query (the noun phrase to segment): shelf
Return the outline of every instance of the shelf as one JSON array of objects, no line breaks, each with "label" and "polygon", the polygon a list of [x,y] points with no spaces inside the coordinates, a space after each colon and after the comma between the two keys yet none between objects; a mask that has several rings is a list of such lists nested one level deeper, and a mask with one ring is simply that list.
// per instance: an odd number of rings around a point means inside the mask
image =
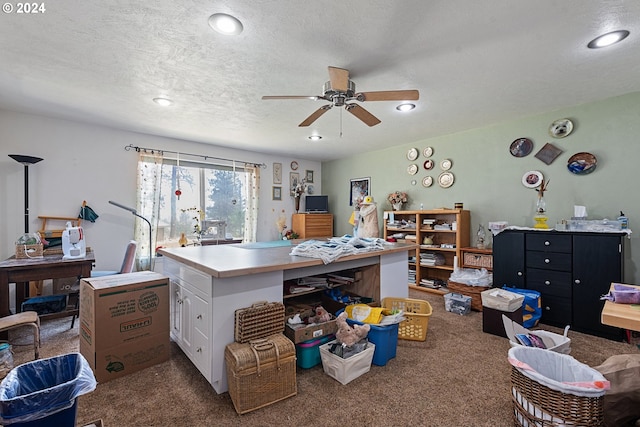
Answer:
[{"label": "shelf", "polygon": [[424,287],[416,285],[410,284],[408,288],[413,289],[420,291],[439,295],[444,295],[448,293],[450,292],[447,290],[443,290],[442,288],[438,289]]}]

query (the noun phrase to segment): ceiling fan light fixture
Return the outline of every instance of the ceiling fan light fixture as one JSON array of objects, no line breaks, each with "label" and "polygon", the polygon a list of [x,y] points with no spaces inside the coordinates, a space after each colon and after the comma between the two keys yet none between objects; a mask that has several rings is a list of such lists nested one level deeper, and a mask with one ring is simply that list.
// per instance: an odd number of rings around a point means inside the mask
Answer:
[{"label": "ceiling fan light fixture", "polygon": [[230,15],[222,13],[217,13],[210,16],[208,20],[209,25],[212,29],[221,34],[226,35],[237,35],[241,34],[243,30],[243,26],[241,22],[236,18]]},{"label": "ceiling fan light fixture", "polygon": [[398,111],[405,112],[413,110],[416,107],[415,104],[409,103],[405,103],[398,105],[396,108]]},{"label": "ceiling fan light fixture", "polygon": [[322,139],[322,136],[318,135],[312,135],[307,138],[313,141],[317,141]]},{"label": "ceiling fan light fixture", "polygon": [[153,98],[153,101],[157,104],[161,106],[165,107],[169,106],[173,104],[173,103],[174,102],[167,98],[157,97],[158,98]]},{"label": "ceiling fan light fixture", "polygon": [[629,36],[630,32],[626,30],[618,30],[616,31],[610,32],[603,35],[599,36],[588,43],[587,48],[596,49],[609,46],[619,42],[623,40]]}]

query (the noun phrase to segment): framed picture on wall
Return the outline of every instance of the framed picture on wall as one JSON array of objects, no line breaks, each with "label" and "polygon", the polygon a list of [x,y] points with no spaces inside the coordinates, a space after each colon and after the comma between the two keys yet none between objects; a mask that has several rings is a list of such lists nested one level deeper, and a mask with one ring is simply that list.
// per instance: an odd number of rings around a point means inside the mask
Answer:
[{"label": "framed picture on wall", "polygon": [[295,196],[293,192],[293,191],[295,187],[298,183],[300,179],[299,174],[298,172],[291,172],[289,173],[290,179],[290,184],[289,186],[290,196]]},{"label": "framed picture on wall", "polygon": [[278,186],[273,186],[272,189],[272,200],[282,200],[282,187]]},{"label": "framed picture on wall", "polygon": [[371,177],[366,177],[364,178],[358,178],[350,180],[350,206],[357,205],[363,200],[365,196],[370,195],[371,187]]},{"label": "framed picture on wall", "polygon": [[280,163],[273,163],[273,183],[276,184],[282,184],[282,164]]},{"label": "framed picture on wall", "polygon": [[306,170],[306,182],[309,183],[313,183],[314,181],[314,171],[312,170]]}]

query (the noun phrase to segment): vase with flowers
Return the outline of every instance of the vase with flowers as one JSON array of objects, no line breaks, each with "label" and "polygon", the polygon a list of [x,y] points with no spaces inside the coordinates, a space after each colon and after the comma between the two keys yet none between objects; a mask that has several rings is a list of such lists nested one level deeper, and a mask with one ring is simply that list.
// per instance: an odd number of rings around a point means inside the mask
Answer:
[{"label": "vase with flowers", "polygon": [[307,184],[305,179],[303,179],[295,182],[294,183],[291,190],[291,194],[294,198],[295,202],[295,208],[297,214],[300,208],[300,199],[303,194],[307,191]]},{"label": "vase with flowers", "polygon": [[546,203],[544,197],[544,193],[547,189],[548,184],[549,180],[545,181],[543,178],[540,185],[536,190],[538,193],[538,197],[536,203],[536,212],[534,218],[535,223],[533,228],[542,229],[548,229],[549,227],[547,224],[548,217],[546,213]]},{"label": "vase with flowers", "polygon": [[406,193],[407,192],[396,191],[394,192],[389,194],[387,198],[387,199],[391,204],[392,205],[394,210],[398,211],[403,209],[402,208],[403,204],[407,203],[408,201],[408,197]]},{"label": "vase with flowers", "polygon": [[[188,212],[195,212],[195,215],[191,218],[194,220],[193,233],[194,237],[195,235],[195,240],[194,245],[196,246],[201,245],[201,241],[202,237],[206,232],[202,227],[205,218],[205,214],[204,210],[199,209],[196,207],[192,207],[187,209],[181,209],[181,212],[185,213]],[[181,246],[185,246],[182,244],[181,242]],[[181,238],[182,241],[182,235]]]}]

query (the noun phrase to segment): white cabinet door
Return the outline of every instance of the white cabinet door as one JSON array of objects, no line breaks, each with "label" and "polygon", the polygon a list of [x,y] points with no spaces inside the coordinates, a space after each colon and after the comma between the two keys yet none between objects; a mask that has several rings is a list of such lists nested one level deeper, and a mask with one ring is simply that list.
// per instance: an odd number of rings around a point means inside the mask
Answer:
[{"label": "white cabinet door", "polygon": [[180,301],[181,303],[181,288],[176,279],[172,278],[170,280],[170,334],[174,341],[180,345],[182,337],[182,311]]}]

